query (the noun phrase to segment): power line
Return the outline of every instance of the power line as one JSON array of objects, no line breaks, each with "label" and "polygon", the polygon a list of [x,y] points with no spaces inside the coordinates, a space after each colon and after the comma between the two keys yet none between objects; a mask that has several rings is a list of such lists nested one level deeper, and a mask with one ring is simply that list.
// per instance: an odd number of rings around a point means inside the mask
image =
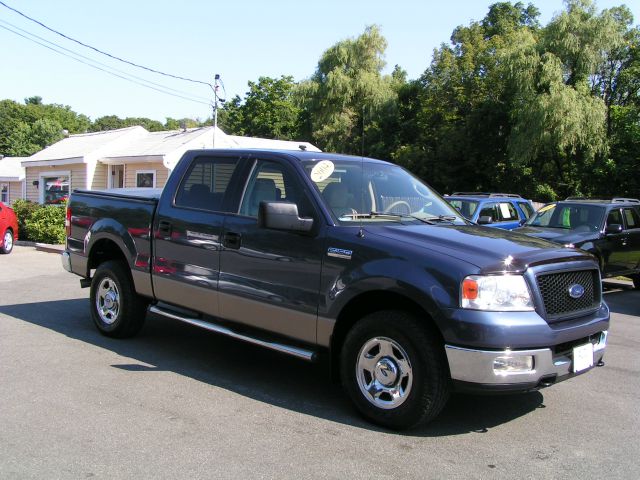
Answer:
[{"label": "power line", "polygon": [[165,94],[184,99],[185,100],[209,106],[211,104],[166,91],[131,79],[113,72],[104,69],[97,66],[74,57],[38,41],[21,34],[3,25],[0,25],[1,28],[17,35],[23,38],[55,52],[69,58],[113,76],[117,77],[130,82]]},{"label": "power line", "polygon": [[[49,44],[59,49],[66,51],[73,55],[102,66],[106,68],[127,76],[161,88],[170,91],[196,99],[204,100],[209,104],[209,98],[203,97],[172,88],[152,81],[115,68],[111,66],[71,50],[64,47],[56,43],[39,36],[10,23],[0,19],[0,23],[7,25],[13,29],[18,30],[31,37],[36,38],[41,41]],[[27,38],[10,29],[10,28],[3,27],[4,29],[42,46],[46,46],[30,38]],[[77,58],[66,55],[70,58],[79,61]],[[63,53],[53,49],[56,52],[61,54]],[[108,71],[104,73],[112,73]]]},{"label": "power line", "polygon": [[20,11],[9,6],[0,0],[0,4],[6,8],[52,32],[66,39],[76,43],[86,48],[88,48],[113,59],[154,73],[180,80],[206,85],[213,89],[211,83],[171,74],[167,73],[129,61],[106,52],[68,36],[25,14]]}]

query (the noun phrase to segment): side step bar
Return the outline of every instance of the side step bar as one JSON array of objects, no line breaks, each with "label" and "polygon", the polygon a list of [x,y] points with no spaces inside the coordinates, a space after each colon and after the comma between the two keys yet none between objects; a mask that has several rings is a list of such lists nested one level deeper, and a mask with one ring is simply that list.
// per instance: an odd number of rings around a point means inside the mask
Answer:
[{"label": "side step bar", "polygon": [[184,316],[176,312],[172,311],[154,305],[149,308],[149,312],[157,314],[218,333],[243,341],[264,347],[302,359],[306,361],[312,362],[316,360],[316,352],[298,347],[260,339],[236,332],[229,328],[195,318]]}]

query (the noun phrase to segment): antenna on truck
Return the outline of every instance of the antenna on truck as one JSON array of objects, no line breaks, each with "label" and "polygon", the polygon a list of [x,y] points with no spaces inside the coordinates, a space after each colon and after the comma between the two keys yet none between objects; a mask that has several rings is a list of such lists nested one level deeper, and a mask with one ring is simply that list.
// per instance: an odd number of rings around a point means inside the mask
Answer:
[{"label": "antenna on truck", "polygon": [[[365,106],[363,103],[362,108],[362,128],[361,151],[361,207],[365,206],[364,205],[364,158],[365,136]],[[362,217],[360,215],[360,222],[358,236],[360,238],[364,238],[363,221]]]}]

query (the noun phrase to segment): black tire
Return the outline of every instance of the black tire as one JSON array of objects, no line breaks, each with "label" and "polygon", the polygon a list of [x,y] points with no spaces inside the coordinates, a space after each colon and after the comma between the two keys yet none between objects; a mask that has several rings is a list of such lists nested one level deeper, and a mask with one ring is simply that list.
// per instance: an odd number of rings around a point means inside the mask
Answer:
[{"label": "black tire", "polygon": [[635,289],[640,290],[640,274],[636,274],[631,276],[633,283]]},{"label": "black tire", "polygon": [[12,251],[14,243],[14,238],[13,233],[11,230],[7,229],[3,233],[3,238],[2,236],[3,241],[2,248],[0,248],[0,253],[4,254],[8,254]]},{"label": "black tire", "polygon": [[122,338],[132,337],[137,334],[144,324],[148,302],[136,293],[126,263],[119,261],[108,261],[103,263],[98,267],[92,280],[90,291],[90,307],[92,319],[100,332],[107,337]]},{"label": "black tire", "polygon": [[[445,405],[450,395],[450,378],[443,344],[435,331],[406,312],[392,310],[376,312],[366,316],[356,323],[347,335],[342,348],[340,371],[343,386],[359,411],[369,420],[384,427],[396,430],[409,428],[429,422],[437,416]],[[381,386],[383,393],[376,399],[364,392]],[[382,351],[391,351],[391,355],[385,355]],[[363,366],[373,365],[375,360],[375,367],[369,368]],[[387,386],[382,384],[386,382],[392,382]]]}]

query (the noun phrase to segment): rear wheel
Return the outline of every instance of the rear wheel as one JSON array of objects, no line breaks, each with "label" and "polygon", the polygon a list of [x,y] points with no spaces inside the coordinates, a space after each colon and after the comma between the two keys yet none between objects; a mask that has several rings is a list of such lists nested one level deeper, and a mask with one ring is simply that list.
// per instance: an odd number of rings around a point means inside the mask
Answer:
[{"label": "rear wheel", "polygon": [[12,251],[14,243],[14,239],[12,231],[8,229],[6,229],[3,235],[3,245],[1,249],[0,247],[0,252],[4,254],[8,254]]},{"label": "rear wheel", "polygon": [[436,334],[409,314],[401,311],[381,311],[369,315],[358,321],[346,336],[341,355],[341,377],[343,385],[359,411],[367,418],[375,423],[391,429],[406,429],[430,421],[438,415],[446,403],[450,392],[449,376],[443,347]]},{"label": "rear wheel", "polygon": [[640,274],[634,274],[636,275],[632,275],[631,278],[633,282],[634,288],[640,290]]},{"label": "rear wheel", "polygon": [[91,314],[94,322],[100,332],[107,336],[119,338],[131,337],[138,333],[143,326],[146,314],[147,302],[136,293],[125,262],[115,261],[107,261],[98,267],[92,280],[90,296]]}]

